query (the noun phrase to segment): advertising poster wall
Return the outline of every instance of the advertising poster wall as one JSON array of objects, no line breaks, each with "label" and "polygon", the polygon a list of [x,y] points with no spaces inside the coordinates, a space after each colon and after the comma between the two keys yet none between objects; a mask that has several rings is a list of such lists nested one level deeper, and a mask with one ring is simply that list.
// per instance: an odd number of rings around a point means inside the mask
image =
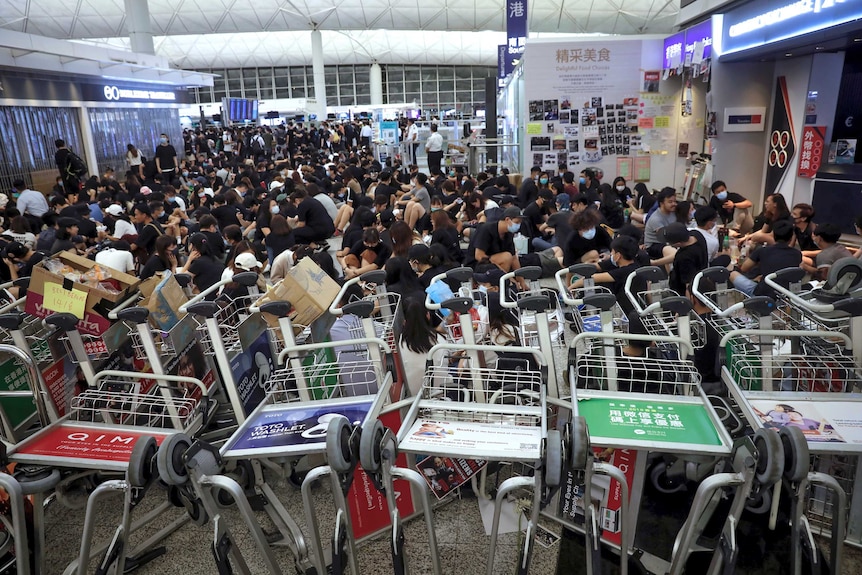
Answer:
[{"label": "advertising poster wall", "polygon": [[530,42],[525,54],[525,89],[527,134],[524,156],[524,166],[539,165],[549,167],[555,158],[557,164],[576,172],[587,167],[601,168],[609,179],[615,175],[618,158],[631,157],[640,154],[640,139],[638,135],[638,113],[645,66],[643,62],[645,46],[655,51],[656,68],[660,67],[661,43],[638,40],[612,40],[596,38],[577,42]]}]

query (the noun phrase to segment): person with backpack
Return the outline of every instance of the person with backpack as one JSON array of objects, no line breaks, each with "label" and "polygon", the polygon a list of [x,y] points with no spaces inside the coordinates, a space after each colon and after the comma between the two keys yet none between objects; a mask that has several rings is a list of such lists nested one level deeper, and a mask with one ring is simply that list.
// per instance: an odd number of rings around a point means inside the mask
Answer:
[{"label": "person with backpack", "polygon": [[81,183],[86,177],[88,170],[86,163],[70,149],[66,145],[65,141],[61,139],[56,139],[55,144],[57,149],[55,153],[55,163],[63,180],[64,189],[68,192],[73,191],[79,191],[81,188]]}]

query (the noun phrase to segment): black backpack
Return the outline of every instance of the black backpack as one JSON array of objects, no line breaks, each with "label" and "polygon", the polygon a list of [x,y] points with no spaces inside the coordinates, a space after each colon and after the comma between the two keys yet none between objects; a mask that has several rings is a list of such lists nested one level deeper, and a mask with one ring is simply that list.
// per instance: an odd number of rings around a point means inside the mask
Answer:
[{"label": "black backpack", "polygon": [[80,157],[70,150],[69,151],[66,164],[66,175],[70,177],[83,178],[89,172],[86,164]]}]

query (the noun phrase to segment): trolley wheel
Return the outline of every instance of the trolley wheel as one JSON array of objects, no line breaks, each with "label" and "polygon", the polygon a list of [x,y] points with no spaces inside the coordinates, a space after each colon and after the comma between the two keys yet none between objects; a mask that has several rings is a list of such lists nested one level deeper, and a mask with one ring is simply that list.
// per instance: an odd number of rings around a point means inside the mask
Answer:
[{"label": "trolley wheel", "polygon": [[650,481],[653,487],[659,492],[666,495],[678,493],[686,489],[686,484],[684,480],[676,480],[669,477],[667,473],[668,469],[668,464],[664,461],[659,461],[650,469]]},{"label": "trolley wheel", "polygon": [[166,484],[179,486],[185,484],[188,479],[188,474],[182,459],[184,453],[188,450],[191,445],[191,439],[185,434],[180,433],[167,436],[160,447],[157,453],[156,459],[158,471],[161,478]]},{"label": "trolley wheel", "polygon": [[745,510],[756,515],[762,515],[770,511],[772,504],[772,488],[765,487],[758,490],[752,491],[747,500],[745,506]]},{"label": "trolley wheel", "polygon": [[179,508],[183,508],[184,506],[183,500],[178,486],[172,485],[168,487],[168,501],[175,507]]},{"label": "trolley wheel", "polygon": [[757,451],[757,460],[755,478],[758,483],[763,486],[771,486],[780,479],[785,467],[784,458],[784,453],[781,440],[775,431],[768,429],[758,429],[753,438],[754,445]]},{"label": "trolley wheel", "polygon": [[353,466],[350,445],[350,438],[352,431],[352,427],[348,419],[341,415],[337,415],[330,420],[327,430],[326,439],[327,458],[329,465],[335,473],[346,473],[350,471]]},{"label": "trolley wheel", "polygon": [[545,457],[545,482],[547,486],[554,488],[558,487],[561,483],[562,479],[562,465],[563,461],[562,444],[562,438],[559,430],[549,430],[547,435]]},{"label": "trolley wheel", "polygon": [[572,454],[572,463],[573,469],[580,470],[586,469],[589,458],[590,445],[587,424],[584,417],[578,416],[572,420],[572,439],[571,444]]},{"label": "trolley wheel", "polygon": [[384,433],[384,427],[380,421],[376,420],[369,430],[362,433],[360,441],[360,460],[363,470],[370,474],[379,472],[382,464],[381,443]]},{"label": "trolley wheel", "polygon": [[851,291],[859,285],[862,280],[862,264],[856,259],[852,257],[846,257],[837,261],[830,268],[827,277],[827,286],[834,289],[839,287],[839,292],[833,295],[845,296]]},{"label": "trolley wheel", "polygon": [[784,456],[784,462],[783,477],[787,480],[791,482],[797,483],[806,478],[809,470],[810,460],[808,445],[804,435],[798,427],[791,426],[789,427],[782,427],[779,431],[779,437],[783,446]]},{"label": "trolley wheel", "polygon": [[154,437],[150,436],[143,436],[135,444],[130,456],[128,474],[129,483],[134,487],[145,487],[154,479],[153,460],[156,455],[158,450],[158,446]]}]

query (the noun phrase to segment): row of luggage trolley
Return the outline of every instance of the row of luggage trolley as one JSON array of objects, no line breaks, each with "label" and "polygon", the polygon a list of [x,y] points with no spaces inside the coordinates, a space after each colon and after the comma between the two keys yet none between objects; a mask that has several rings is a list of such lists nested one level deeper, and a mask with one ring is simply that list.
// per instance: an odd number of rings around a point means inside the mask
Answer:
[{"label": "row of luggage trolley", "polygon": [[[317,326],[293,326],[289,301],[257,306],[256,275],[234,277],[250,294],[230,301],[212,300],[220,285],[189,300],[186,316],[169,332],[153,332],[136,295],[115,308],[113,328],[98,338],[80,334],[76,317],[58,312],[39,322],[19,312],[24,297],[0,314],[0,351],[22,365],[29,386],[0,393],[6,463],[15,465],[14,473],[0,477],[10,501],[5,547],[13,548],[17,573],[46,573],[44,507],[53,494],[62,502],[83,490],[87,507],[79,558],[65,570],[70,573],[125,571],[163,553],[162,540],[188,521],[210,526],[213,553],[219,573],[253,572],[236,543],[239,526],[225,519],[226,507],[238,513],[267,572],[358,573],[357,511],[348,500],[357,489],[374,490],[382,501],[395,574],[410,571],[403,522],[421,514],[427,530],[432,572],[442,573],[428,483],[415,469],[416,457],[435,456],[510,464],[511,477],[491,488],[484,470],[472,481],[478,497],[496,497],[486,572],[494,574],[500,508],[510,493],[526,493],[530,504],[516,571],[528,573],[538,521],[548,519],[584,534],[588,572],[603,572],[602,549],[615,550],[623,574],[633,556],[650,573],[683,573],[690,554],[705,551],[712,557],[709,572],[731,572],[739,554],[734,532],[746,507],[766,507],[774,520],[783,491],[793,503],[793,569],[820,561],[811,537],[813,517],[832,534],[831,571],[840,568],[846,514],[856,506],[855,472],[836,480],[829,473],[809,472],[811,451],[820,470],[825,458],[854,458],[852,440],[821,419],[814,430],[788,424],[792,416],[765,413],[763,403],[845,409],[858,400],[857,309],[851,297],[823,304],[816,293],[797,292],[791,277],[770,278],[779,299],[742,298],[727,287],[726,270],[705,270],[694,283],[693,294],[714,312],[705,320],[693,312],[689,300],[668,290],[661,270],[643,267],[625,288],[647,334],[629,334],[615,296],[590,284],[591,268],[574,266],[557,274],[558,292],[539,285],[540,269],[526,268],[503,276],[497,294],[473,290],[472,271],[461,267],[433,279],[451,285],[451,298],[425,301],[430,312],[446,311],[449,341],[434,348],[419,392],[410,398],[397,352],[398,297],[384,292],[379,274],[349,280],[366,286],[366,298],[344,302],[345,287]],[[638,516],[646,481],[672,489],[687,482],[697,486],[690,511],[664,559],[636,547]],[[727,397],[707,397],[690,358],[711,327],[721,334]],[[49,386],[39,368],[53,337],[80,371],[83,384],[70,399]],[[521,345],[495,346],[472,310],[494,303],[515,312]],[[112,539],[95,546],[93,539],[97,503],[111,495],[123,497],[122,511]],[[312,489],[325,478],[329,481],[335,513],[334,524],[320,525]],[[299,488],[304,517],[292,517],[270,484],[284,478]],[[342,313],[361,319],[346,341],[326,341],[327,323]],[[160,514],[178,515],[166,528],[132,548],[131,534]],[[561,355],[565,311],[578,332]],[[145,516],[132,519],[147,494],[162,501]],[[572,273],[588,278],[584,290],[570,292],[565,280]],[[812,363],[827,366],[829,390],[815,388],[820,374]],[[287,546],[294,564],[281,565],[272,546]],[[704,529],[717,520],[722,526],[717,539],[704,543]],[[279,533],[266,533],[260,525],[258,510],[263,509]],[[9,405],[28,400],[33,408],[25,418]],[[415,506],[406,510],[395,498],[410,491]],[[611,483],[621,492],[616,505],[607,504]],[[25,506],[32,505],[32,537],[28,539]],[[625,456],[626,465],[603,456],[611,449]],[[717,287],[711,292],[697,289],[705,276]],[[633,343],[643,354],[625,355],[618,350]],[[509,289],[514,279],[527,289]]]}]

